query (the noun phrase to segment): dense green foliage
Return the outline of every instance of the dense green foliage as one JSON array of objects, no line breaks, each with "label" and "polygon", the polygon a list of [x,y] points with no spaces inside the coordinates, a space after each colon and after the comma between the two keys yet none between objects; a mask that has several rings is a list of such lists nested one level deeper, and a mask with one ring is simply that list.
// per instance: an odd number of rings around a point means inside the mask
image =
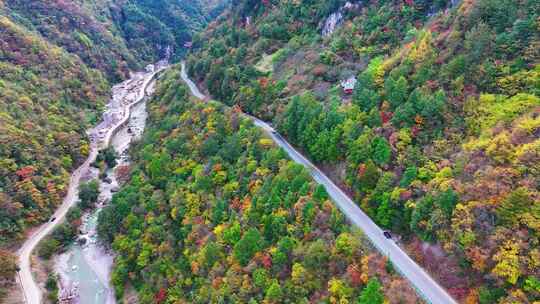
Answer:
[{"label": "dense green foliage", "polygon": [[10,288],[15,282],[15,274],[18,269],[17,264],[17,259],[15,255],[8,251],[0,249],[0,299],[4,297],[6,292],[5,289]]},{"label": "dense green foliage", "polygon": [[384,299],[382,295],[380,283],[375,279],[371,279],[366,286],[366,287],[362,292],[359,298],[358,303],[359,304],[383,304]]},{"label": "dense green foliage", "polygon": [[47,296],[48,300],[54,303],[54,302],[58,301],[58,295],[59,291],[56,274],[49,273],[47,277],[47,279],[45,283],[45,287],[47,291]]},{"label": "dense green foliage", "polygon": [[200,29],[223,8],[227,1],[214,0],[210,1],[197,0],[193,1],[167,0],[132,0],[119,2],[108,0],[83,1],[79,3],[72,1],[45,1],[5,0],[0,13],[32,31],[36,31],[48,41],[62,47],[70,53],[77,54],[88,67],[104,71],[107,77],[116,80],[125,78],[129,69],[140,68],[141,63],[157,61],[165,56],[166,47],[170,46],[172,52],[182,53],[184,43],[191,40],[192,33]]},{"label": "dense green foliage", "polygon": [[[131,179],[113,198],[111,204],[100,213],[98,231],[101,238],[110,243],[117,254],[112,279],[118,297],[122,297],[127,286],[132,286],[138,291],[140,303],[305,303],[316,302],[355,303],[369,278],[377,277],[386,289],[384,293],[407,303],[416,303],[415,294],[402,279],[386,270],[386,261],[361,242],[362,237],[345,223],[343,216],[329,200],[323,187],[316,186],[304,168],[287,159],[284,151],[277,148],[246,118],[218,103],[198,103],[189,101],[188,92],[180,83],[179,70],[175,68],[161,79],[155,98],[149,103],[150,117],[142,142],[137,145],[133,154],[134,167]],[[378,289],[371,286],[365,297],[384,296]]]},{"label": "dense green foliage", "polygon": [[[363,1],[342,10],[344,21],[326,38],[320,34],[324,19],[344,5],[346,0],[233,0],[231,10],[193,39],[193,51],[188,58],[189,72],[213,97],[235,108],[231,110],[217,103],[201,104],[190,102],[174,68],[161,85],[151,107],[150,127],[134,153],[135,165],[131,179],[100,217],[99,233],[118,253],[112,280],[119,297],[127,286],[135,287],[142,303],[195,302],[303,303],[307,302],[414,303],[416,299],[394,273],[390,264],[369,253],[328,200],[323,189],[315,186],[304,169],[293,164],[237,112],[242,110],[272,122],[293,143],[327,171],[381,227],[400,233],[411,256],[424,266],[460,301],[471,303],[535,303],[540,300],[540,51],[539,1],[530,0],[393,0]],[[89,154],[83,129],[97,120],[111,81],[124,78],[128,70],[160,57],[168,44],[176,50],[221,9],[217,1],[38,1],[0,0],[0,247],[20,238],[25,228],[48,219],[64,194],[69,173]],[[45,258],[75,237],[81,210],[73,209],[67,219],[38,250]],[[350,96],[338,84],[354,75],[358,81]],[[114,164],[114,155],[104,150],[97,165]],[[95,188],[84,184],[84,201],[91,202]],[[11,265],[11,256],[0,254],[0,263]]]},{"label": "dense green foliage", "polygon": [[[409,252],[460,300],[487,303],[530,303],[540,298],[534,279],[540,277],[540,222],[539,165],[540,56],[539,1],[478,0],[456,1],[382,1],[365,2],[344,10],[344,21],[331,36],[320,36],[321,21],[343,3],[338,1],[236,1],[232,11],[195,38],[195,49],[188,59],[191,73],[214,97],[264,119],[271,120],[289,140],[326,169],[331,176],[353,194],[361,207],[381,226],[399,232],[407,242]],[[358,81],[352,95],[343,92],[338,83],[354,75]],[[435,243],[427,247],[422,242]]]},{"label": "dense green foliage", "polygon": [[83,210],[80,207],[76,206],[71,208],[66,216],[66,221],[55,228],[53,232],[44,239],[39,245],[37,252],[41,258],[48,259],[53,255],[59,253],[72,243],[76,238],[79,232],[79,228],[82,223],[81,219]]},{"label": "dense green foliage", "polygon": [[85,210],[86,209],[90,209],[94,207],[97,201],[99,193],[99,184],[97,180],[93,180],[86,183],[81,183],[79,187],[79,200],[78,205],[81,209]]},{"label": "dense green foliage", "polygon": [[[131,51],[127,48],[126,43],[114,25],[109,7],[111,1],[104,0],[90,1],[79,4],[69,1],[42,1],[6,0],[0,10],[0,14],[36,34],[50,43],[64,48],[67,53],[75,54],[90,68],[94,68],[105,72],[105,77],[118,80],[127,76],[128,68],[136,68],[139,64],[138,59],[139,55],[135,50]],[[26,59],[33,62],[31,58]]]},{"label": "dense green foliage", "polygon": [[108,168],[113,168],[116,166],[117,162],[116,160],[118,157],[116,150],[111,146],[107,147],[107,148],[100,150],[97,156],[95,161],[92,165],[95,167],[100,168],[102,172]]},{"label": "dense green foliage", "polygon": [[[167,45],[171,47],[172,55],[181,54],[185,42],[190,40],[193,31],[201,28],[221,10],[223,2],[218,0],[184,1],[177,0],[159,1],[132,0],[128,1],[96,0],[89,1],[33,0],[0,0],[0,248],[13,247],[22,239],[27,228],[48,220],[65,195],[70,172],[77,168],[88,155],[89,148],[85,130],[99,119],[101,110],[109,97],[109,89],[112,84],[126,78],[130,71],[141,69],[145,65],[164,57]],[[51,249],[55,247],[54,242],[49,244]],[[71,239],[60,237],[52,239]]]},{"label": "dense green foliage", "polygon": [[[62,223],[49,235],[39,244],[38,250],[38,254],[41,258],[48,259],[52,256],[64,250],[73,243],[79,233],[79,227],[81,226],[82,222],[81,218],[84,211],[88,211],[94,208],[98,198],[99,192],[99,185],[98,180],[92,180],[90,181],[81,183],[78,190],[79,192],[79,200],[75,206],[71,207],[66,216],[66,220]],[[56,285],[56,279],[49,277],[46,284],[50,284],[52,288],[47,287],[50,296],[54,298],[57,293],[57,287],[52,285],[51,279]]]},{"label": "dense green foliage", "polygon": [[84,128],[96,117],[98,109],[105,103],[108,86],[107,82],[98,71],[87,68],[78,57],[69,54],[6,18],[0,15],[0,36],[2,40],[0,47],[0,157],[0,246],[4,245],[15,238],[21,237],[24,228],[48,219],[64,194],[70,171],[77,167],[88,154],[88,142],[85,138]]},{"label": "dense green foliage", "polygon": [[112,8],[113,19],[121,30],[129,49],[136,50],[148,59],[156,59],[155,54],[165,55],[166,47],[169,46],[179,54],[183,52],[183,44],[191,40],[191,36],[194,32],[202,29],[210,19],[215,17],[224,7],[228,1],[221,1],[217,0],[209,1],[154,0],[131,0],[122,5],[111,4]]},{"label": "dense green foliage", "polygon": [[[11,241],[21,238],[25,229],[48,219],[65,193],[70,172],[79,166],[86,157],[89,149],[85,129],[96,122],[108,97],[111,83],[125,78],[130,70],[139,69],[145,64],[163,57],[167,44],[179,51],[185,41],[189,41],[192,31],[201,28],[219,9],[220,1],[190,1],[188,7],[184,1],[127,1],[119,2],[106,0],[84,1],[46,1],[6,0],[0,2],[0,247],[12,245]],[[159,41],[148,32],[170,34],[169,40]],[[135,10],[139,13],[132,14],[124,10]],[[170,9],[157,9],[165,5]],[[105,154],[109,162],[111,155]]]}]

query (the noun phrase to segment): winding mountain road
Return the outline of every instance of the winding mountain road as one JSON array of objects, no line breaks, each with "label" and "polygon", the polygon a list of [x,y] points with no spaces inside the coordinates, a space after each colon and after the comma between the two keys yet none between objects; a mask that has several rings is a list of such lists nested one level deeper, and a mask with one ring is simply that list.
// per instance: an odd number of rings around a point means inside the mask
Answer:
[{"label": "winding mountain road", "polygon": [[78,189],[80,182],[82,176],[88,171],[91,164],[96,158],[100,149],[108,146],[112,137],[118,128],[125,124],[129,118],[132,107],[143,99],[146,94],[146,88],[150,83],[156,74],[167,66],[162,64],[155,71],[142,74],[141,73],[135,74],[135,78],[131,79],[118,86],[120,90],[124,90],[125,94],[121,94],[119,100],[113,97],[113,99],[109,105],[111,105],[110,111],[104,115],[104,121],[90,130],[91,146],[89,155],[83,164],[72,173],[69,184],[67,193],[63,200],[63,202],[52,216],[53,220],[43,224],[31,234],[22,246],[18,251],[19,261],[19,276],[25,302],[29,304],[42,304],[42,291],[40,287],[34,279],[31,269],[31,257],[32,253],[39,243],[60,224],[62,223],[68,211],[78,201]]},{"label": "winding mountain road", "polygon": [[[383,230],[379,227],[337,186],[319,169],[295,149],[267,123],[257,118],[247,115],[245,115],[253,120],[254,124],[262,129],[269,134],[275,143],[285,150],[294,161],[305,166],[310,172],[312,176],[317,182],[325,187],[329,195],[335,203],[353,225],[361,229],[373,244],[383,255],[387,256],[397,270],[410,281],[420,295],[428,302],[434,304],[457,304],[457,302],[428,274],[417,264],[392,240],[386,238],[383,234]],[[205,99],[206,97],[189,78],[186,72],[185,64],[182,62],[182,68],[181,77],[191,90],[192,95],[200,99]]]}]

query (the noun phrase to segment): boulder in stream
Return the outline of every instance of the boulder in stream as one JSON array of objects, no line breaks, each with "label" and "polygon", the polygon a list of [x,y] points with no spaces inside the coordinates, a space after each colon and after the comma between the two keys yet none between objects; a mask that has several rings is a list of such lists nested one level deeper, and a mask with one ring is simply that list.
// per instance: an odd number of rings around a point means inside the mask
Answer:
[{"label": "boulder in stream", "polygon": [[88,237],[83,235],[84,236],[80,236],[77,241],[79,244],[80,245],[85,245],[88,241]]}]

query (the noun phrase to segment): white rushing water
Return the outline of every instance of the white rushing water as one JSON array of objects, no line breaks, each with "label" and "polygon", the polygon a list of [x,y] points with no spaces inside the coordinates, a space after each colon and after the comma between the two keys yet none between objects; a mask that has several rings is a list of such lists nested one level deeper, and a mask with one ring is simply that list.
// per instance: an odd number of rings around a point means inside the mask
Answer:
[{"label": "white rushing water", "polygon": [[[110,144],[120,156],[115,167],[107,170],[105,178],[99,180],[100,192],[96,209],[84,215],[82,219],[83,223],[80,228],[81,232],[79,240],[84,239],[84,242],[76,242],[64,253],[58,256],[55,261],[55,269],[60,279],[60,296],[65,298],[74,295],[74,300],[70,303],[93,304],[115,304],[114,292],[109,283],[110,274],[114,256],[103,247],[97,240],[97,219],[102,209],[110,200],[119,187],[115,169],[129,164],[128,151],[131,142],[141,137],[144,130],[147,114],[146,113],[146,96],[142,101],[132,105],[129,118],[126,124],[119,128],[111,138]],[[103,123],[118,119],[127,104],[133,104],[129,101],[139,100],[140,94],[151,95],[154,89],[155,81],[148,83],[148,79],[154,72],[154,68],[163,69],[167,62],[160,62],[153,68],[149,69],[145,72],[136,73],[127,81],[113,87],[113,96],[103,116]],[[98,178],[99,173],[97,169],[91,168],[83,176],[84,181]],[[101,134],[93,134],[99,137]]]},{"label": "white rushing water", "polygon": [[334,32],[342,23],[344,18],[344,14],[346,10],[354,9],[360,5],[350,2],[346,2],[343,6],[333,13],[328,17],[326,19],[323,24],[321,34],[323,37],[327,37],[334,33]]},{"label": "white rushing water", "polygon": [[335,30],[337,26],[341,23],[343,19],[343,15],[340,8],[340,10],[338,11],[333,13],[325,20],[324,25],[322,31],[322,36],[326,37],[331,35]]}]

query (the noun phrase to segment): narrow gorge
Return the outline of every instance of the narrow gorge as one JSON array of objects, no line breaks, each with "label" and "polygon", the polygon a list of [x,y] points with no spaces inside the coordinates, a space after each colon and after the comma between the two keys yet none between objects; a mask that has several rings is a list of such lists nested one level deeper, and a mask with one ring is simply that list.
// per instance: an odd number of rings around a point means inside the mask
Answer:
[{"label": "narrow gorge", "polygon": [[[147,66],[146,72],[132,73],[131,78],[112,88],[112,97],[105,110],[102,121],[96,126],[87,131],[91,141],[89,157],[72,175],[68,192],[61,207],[55,212],[50,221],[38,228],[23,245],[19,252],[21,273],[20,280],[25,298],[30,303],[39,303],[43,297],[41,288],[35,281],[33,276],[30,262],[31,254],[38,244],[44,238],[61,223],[71,207],[79,201],[78,190],[82,182],[99,179],[99,198],[96,209],[84,215],[79,242],[74,244],[57,258],[56,265],[57,271],[60,275],[60,299],[80,299],[80,303],[115,303],[114,294],[108,286],[112,256],[97,242],[96,223],[101,208],[109,202],[113,193],[118,190],[118,185],[116,169],[129,163],[127,151],[131,142],[142,134],[146,121],[145,102],[147,97],[152,94],[156,75],[166,68],[168,64],[166,60]],[[100,150],[111,147],[121,156],[116,166],[107,170],[104,177],[100,178],[99,170],[92,166]]]}]

